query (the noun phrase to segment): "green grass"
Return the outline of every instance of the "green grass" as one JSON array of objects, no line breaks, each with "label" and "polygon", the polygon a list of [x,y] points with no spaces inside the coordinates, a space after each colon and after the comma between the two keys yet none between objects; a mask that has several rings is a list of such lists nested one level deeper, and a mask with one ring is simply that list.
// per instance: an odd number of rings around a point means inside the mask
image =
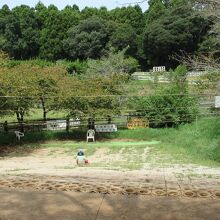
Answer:
[{"label": "green grass", "polygon": [[[42,109],[31,109],[29,113],[24,116],[24,120],[26,121],[31,120],[43,120],[43,114]],[[49,113],[48,111],[47,118],[50,119],[65,118],[67,114],[63,111],[50,111]],[[0,123],[3,123],[4,121],[13,122],[17,122],[17,119],[15,114],[11,115],[6,115],[2,117],[0,117]]]},{"label": "green grass", "polygon": [[[220,166],[220,118],[218,117],[200,119],[197,123],[181,125],[177,128],[154,129],[150,128],[133,130],[120,130],[116,133],[98,135],[95,143],[85,143],[86,130],[75,130],[68,133],[64,131],[56,132],[38,132],[26,133],[19,145],[29,148],[49,147],[52,148],[61,147],[65,148],[66,153],[74,156],[79,147],[85,149],[88,156],[94,154],[98,149],[105,148],[109,149],[109,154],[125,154],[125,161],[115,161],[105,167],[110,166],[114,164],[114,167],[122,167],[130,169],[141,167],[143,163],[148,162],[156,166],[168,166],[176,163],[179,164],[197,164],[211,166]],[[0,133],[0,146],[7,145],[18,145],[14,134],[7,134]],[[149,149],[149,156],[142,160],[138,160],[139,156],[142,155],[147,146]],[[131,142],[127,141],[126,139],[132,139],[135,141]],[[97,163],[92,166],[101,166]],[[116,140],[112,141],[110,140],[117,138]]]},{"label": "green grass", "polygon": [[208,165],[220,165],[220,118],[218,117],[213,118],[205,118],[191,124],[187,124],[179,126],[179,128],[151,129],[124,130],[119,132],[117,138],[131,138],[139,140],[145,140],[147,141],[152,140],[161,141],[153,150],[153,154],[167,155],[167,157],[162,157],[164,163],[169,162],[172,157],[174,161],[185,163],[196,163]]},{"label": "green grass", "polygon": [[126,92],[126,94],[132,95],[143,94],[141,95],[145,94],[148,95],[153,93],[155,89],[155,86],[153,82],[146,80],[140,81],[142,80],[131,80],[126,84],[125,88]]}]

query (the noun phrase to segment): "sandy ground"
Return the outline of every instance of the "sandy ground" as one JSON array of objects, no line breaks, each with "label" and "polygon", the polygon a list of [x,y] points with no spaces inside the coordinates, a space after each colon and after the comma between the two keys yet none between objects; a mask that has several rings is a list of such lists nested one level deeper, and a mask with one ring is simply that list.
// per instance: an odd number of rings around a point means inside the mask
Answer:
[{"label": "sandy ground", "polygon": [[[172,166],[153,166],[149,163],[145,163],[141,169],[137,170],[118,170],[110,169],[109,166],[103,167],[93,167],[92,161],[109,163],[113,160],[124,160],[120,153],[114,155],[104,148],[99,149],[92,155],[88,158],[91,163],[87,166],[79,167],[76,165],[74,157],[65,152],[63,148],[45,148],[27,152],[12,152],[0,158],[0,187],[24,189],[60,191],[72,191],[96,193],[113,194],[128,195],[132,194],[137,195],[152,196],[150,197],[158,196],[181,197],[193,198],[197,197],[202,198],[209,198],[220,199],[220,168],[213,168],[198,166],[191,164],[186,165],[172,164]],[[149,153],[146,147],[145,154]]]},{"label": "sandy ground", "polygon": [[[216,220],[220,219],[220,168],[213,168],[198,166],[191,164],[186,165],[174,164],[167,165],[161,164],[156,165],[146,161],[142,158],[145,162],[141,168],[131,170],[116,168],[110,166],[113,161],[124,161],[123,153],[125,149],[121,148],[121,152],[115,154],[106,148],[99,148],[88,158],[91,163],[87,166],[76,166],[75,159],[65,148],[46,148],[25,150],[17,148],[16,149],[1,155],[0,160],[0,220],[47,220],[51,219],[58,220],[62,219],[93,220],[152,220]],[[149,149],[145,148],[142,157],[149,155]],[[94,166],[94,160],[97,164]]]},{"label": "sandy ground", "polygon": [[147,198],[143,196],[126,196],[99,194],[94,194],[70,192],[54,192],[50,191],[44,192],[39,192],[28,190],[12,190],[2,189],[0,192],[1,203],[0,201],[0,219],[3,220],[60,220],[137,220],[220,220],[220,204],[219,200],[205,199],[170,198],[164,197]]}]

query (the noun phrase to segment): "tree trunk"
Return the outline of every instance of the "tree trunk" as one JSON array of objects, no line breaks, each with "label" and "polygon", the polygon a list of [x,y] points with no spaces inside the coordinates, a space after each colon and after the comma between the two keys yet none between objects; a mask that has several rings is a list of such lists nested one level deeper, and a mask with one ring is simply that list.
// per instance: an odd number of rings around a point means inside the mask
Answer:
[{"label": "tree trunk", "polygon": [[46,121],[47,119],[47,112],[45,104],[45,100],[44,97],[42,97],[40,98],[41,102],[43,111],[43,120]]},{"label": "tree trunk", "polygon": [[70,121],[69,116],[66,120],[66,132],[69,132],[70,126]]},{"label": "tree trunk", "polygon": [[22,110],[19,111],[18,109],[16,112],[16,116],[19,124],[20,126],[20,131],[23,132],[24,132],[24,124],[23,123],[24,111]]}]

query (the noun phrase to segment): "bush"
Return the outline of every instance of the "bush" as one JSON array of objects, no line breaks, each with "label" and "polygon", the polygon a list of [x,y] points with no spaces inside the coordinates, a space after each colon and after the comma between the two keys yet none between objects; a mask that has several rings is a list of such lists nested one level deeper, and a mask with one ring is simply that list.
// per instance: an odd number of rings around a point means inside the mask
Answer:
[{"label": "bush", "polygon": [[179,66],[176,70],[170,73],[170,86],[161,90],[156,91],[154,95],[147,97],[142,97],[138,99],[136,98],[131,100],[134,104],[137,111],[140,115],[149,120],[151,127],[169,127],[178,125],[182,123],[188,123],[194,121],[197,115],[198,115],[197,98],[190,95],[188,91],[188,84],[186,78],[187,70],[185,66]]}]

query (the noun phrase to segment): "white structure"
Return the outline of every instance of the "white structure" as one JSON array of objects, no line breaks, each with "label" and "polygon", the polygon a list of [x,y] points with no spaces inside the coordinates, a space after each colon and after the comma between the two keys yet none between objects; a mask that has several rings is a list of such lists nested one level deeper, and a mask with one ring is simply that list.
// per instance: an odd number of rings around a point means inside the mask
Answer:
[{"label": "white structure", "polygon": [[66,127],[66,120],[50,120],[52,121],[48,121],[46,122],[47,126],[47,130],[56,130],[65,129]]},{"label": "white structure", "polygon": [[114,124],[107,124],[105,125],[95,125],[95,131],[98,132],[117,132],[117,126]]},{"label": "white structure", "polygon": [[92,139],[93,143],[95,140],[95,131],[91,129],[87,131],[87,142],[89,142],[89,139]]},{"label": "white structure", "polygon": [[14,132],[18,141],[20,141],[21,137],[24,137],[24,133],[19,131],[16,131]]},{"label": "white structure", "polygon": [[215,96],[215,108],[220,108],[220,96]]},{"label": "white structure", "polygon": [[159,66],[157,67],[153,67],[153,72],[162,72],[166,71],[166,70],[165,66]]},{"label": "white structure", "polygon": [[[47,128],[47,130],[59,130],[66,129],[67,124],[66,120],[51,120],[46,122]],[[69,124],[70,126],[74,126],[76,127],[80,126],[80,122],[81,123],[79,118],[75,118],[77,119],[71,119],[69,120]]]},{"label": "white structure", "polygon": [[80,119],[78,118],[74,119],[70,119],[70,126],[80,126]]}]

